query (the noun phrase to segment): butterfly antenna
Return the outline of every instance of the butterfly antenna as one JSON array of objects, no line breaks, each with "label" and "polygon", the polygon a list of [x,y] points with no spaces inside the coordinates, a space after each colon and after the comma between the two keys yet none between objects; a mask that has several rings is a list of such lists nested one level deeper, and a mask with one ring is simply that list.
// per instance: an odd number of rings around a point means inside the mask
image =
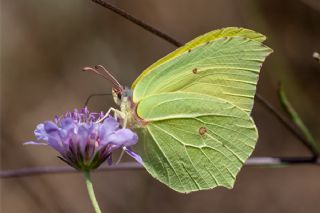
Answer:
[{"label": "butterfly antenna", "polygon": [[116,79],[106,68],[101,65],[96,65],[95,68],[89,67],[85,67],[81,70],[86,71],[92,72],[104,78],[112,83],[114,87],[115,92],[117,93],[121,93],[123,91],[123,87],[122,86]]},{"label": "butterfly antenna", "polygon": [[89,102],[93,97],[102,96],[112,95],[112,93],[102,93],[100,94],[92,94],[88,96],[85,102],[84,107],[88,106]]}]

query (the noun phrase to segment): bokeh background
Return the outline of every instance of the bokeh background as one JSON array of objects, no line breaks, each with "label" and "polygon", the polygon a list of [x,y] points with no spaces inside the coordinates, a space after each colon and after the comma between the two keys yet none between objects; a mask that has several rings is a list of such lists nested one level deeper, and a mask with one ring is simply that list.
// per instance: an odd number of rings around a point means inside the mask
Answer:
[{"label": "bokeh background", "polygon": [[[107,10],[87,0],[39,0],[1,0],[1,169],[42,166],[65,166],[62,162],[56,158],[56,153],[48,147],[23,146],[22,143],[34,139],[33,130],[38,123],[75,108],[82,107],[89,94],[110,92],[111,84],[93,74],[81,72],[81,68],[88,65],[103,64],[115,75],[123,85],[130,85],[143,69],[175,48],[171,45]],[[320,65],[312,57],[313,51],[320,51],[320,0],[181,0],[137,0],[133,1],[115,0],[111,2],[184,42],[210,30],[230,26],[240,26],[250,28],[268,36],[267,44],[274,49],[274,53],[269,57],[263,67],[258,87],[258,91],[280,109],[276,93],[278,82],[282,81],[289,98],[319,142],[320,136]],[[188,195],[176,193],[152,178],[144,170],[136,171],[106,172],[92,174],[98,199],[104,212],[159,212],[163,213],[186,212],[319,212],[320,206],[320,170],[318,166],[296,166],[283,168],[264,168],[244,167],[240,173],[234,189],[230,190],[221,188],[193,193]],[[81,174],[56,174],[31,177],[5,179],[1,179],[1,212],[12,213],[47,212],[51,213],[78,212],[93,212]],[[282,156],[309,155],[308,150],[294,137],[269,113],[257,102],[254,108],[253,115],[259,130],[260,136],[254,156]],[[113,105],[112,97],[99,97],[92,100],[89,105],[91,110],[106,110]]]}]

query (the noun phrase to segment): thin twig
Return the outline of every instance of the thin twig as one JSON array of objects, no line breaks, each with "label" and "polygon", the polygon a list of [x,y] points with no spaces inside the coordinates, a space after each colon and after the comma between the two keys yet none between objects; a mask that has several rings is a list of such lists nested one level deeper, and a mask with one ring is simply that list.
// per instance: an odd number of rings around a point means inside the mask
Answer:
[{"label": "thin twig", "polygon": [[[43,174],[65,173],[71,173],[80,172],[69,166],[64,166],[66,167],[38,167],[22,168],[14,170],[12,170],[0,171],[0,177],[3,178],[17,177],[30,176],[38,175]],[[140,164],[128,162],[129,163],[121,163],[115,166],[101,167],[97,170],[95,171],[104,171],[108,170],[109,171],[126,170],[135,169],[139,169],[143,168]]]},{"label": "thin twig", "polygon": [[171,36],[165,33],[160,31],[152,26],[129,14],[125,11],[111,4],[101,0],[91,0],[94,2],[102,6],[103,7],[108,9],[112,11],[130,21],[137,25],[141,26],[144,29],[158,36],[172,44],[176,46],[181,46],[182,44],[176,40]]},{"label": "thin twig", "polygon": [[[94,2],[112,11],[130,21],[146,30],[159,37],[165,40],[175,46],[178,47],[182,46],[183,44],[174,38],[154,27],[137,18],[133,16],[127,12],[109,3],[102,0],[91,0]],[[256,93],[256,98],[273,114],[274,114],[277,119],[292,133],[300,140],[301,140],[306,147],[314,154],[315,154],[312,148],[311,150],[310,147],[306,140],[295,127],[295,125],[293,124],[274,108],[273,105],[260,95]]]},{"label": "thin twig", "polygon": [[[245,163],[245,165],[250,166],[279,166],[300,165],[320,165],[320,160],[315,157],[289,157],[285,158],[269,157],[255,157],[248,159]],[[0,171],[0,177],[5,178],[22,177],[49,174],[75,173],[80,171],[76,170],[71,167],[67,166],[68,167],[39,167],[23,168],[14,170],[10,170]],[[113,171],[136,170],[140,170],[145,168],[143,166],[135,162],[127,162],[125,163],[121,163],[117,165],[113,166],[104,166],[94,171],[98,172],[107,171]]]},{"label": "thin twig", "polygon": [[309,147],[311,151],[312,149],[315,156],[320,154],[320,145],[316,140],[299,115],[288,99],[284,90],[282,84],[279,84],[278,90],[278,94],[279,100],[283,109],[287,114],[290,118],[293,124],[298,128],[302,135],[305,139],[307,143],[306,146],[310,146]]},{"label": "thin twig", "polygon": [[278,120],[281,123],[295,136],[305,145],[310,152],[315,156],[318,154],[308,142],[305,137],[303,137],[299,130],[297,128],[289,119],[285,117],[269,102],[260,95],[258,94],[256,94],[256,96],[257,100],[265,106],[265,108],[269,110]]}]

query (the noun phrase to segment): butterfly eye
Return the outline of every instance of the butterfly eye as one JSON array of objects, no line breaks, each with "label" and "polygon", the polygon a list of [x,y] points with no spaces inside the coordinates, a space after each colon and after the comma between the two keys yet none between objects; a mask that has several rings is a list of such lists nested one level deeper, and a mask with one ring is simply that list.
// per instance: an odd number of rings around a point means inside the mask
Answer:
[{"label": "butterfly eye", "polygon": [[114,96],[115,97],[119,100],[123,99],[122,98],[122,91],[120,91],[116,88],[112,88],[112,92]]},{"label": "butterfly eye", "polygon": [[122,96],[122,95],[119,91],[117,94],[118,99],[121,100]]}]

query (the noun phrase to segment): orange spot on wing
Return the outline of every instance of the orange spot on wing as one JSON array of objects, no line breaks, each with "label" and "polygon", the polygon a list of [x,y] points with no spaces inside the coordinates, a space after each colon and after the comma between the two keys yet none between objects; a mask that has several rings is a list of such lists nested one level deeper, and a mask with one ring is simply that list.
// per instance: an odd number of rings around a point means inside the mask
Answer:
[{"label": "orange spot on wing", "polygon": [[200,127],[198,131],[201,136],[205,134],[207,131],[206,127]]},{"label": "orange spot on wing", "polygon": [[197,70],[199,69],[195,68],[191,71],[195,74],[199,71]]}]

